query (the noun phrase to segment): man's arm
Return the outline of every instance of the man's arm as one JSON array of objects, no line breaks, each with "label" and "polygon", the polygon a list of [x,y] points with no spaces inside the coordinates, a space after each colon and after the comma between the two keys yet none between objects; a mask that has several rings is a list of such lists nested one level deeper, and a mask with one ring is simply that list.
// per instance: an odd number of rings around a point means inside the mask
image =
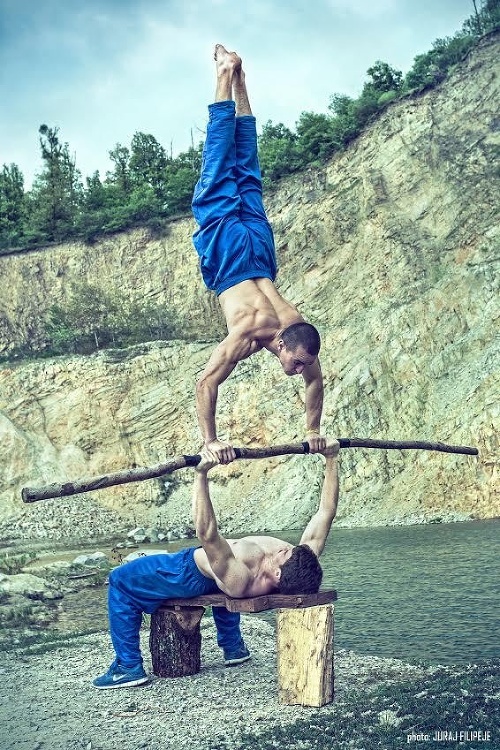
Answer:
[{"label": "man's arm", "polygon": [[218,462],[215,453],[205,448],[201,453],[202,459],[196,468],[193,490],[192,512],[197,536],[205,550],[210,567],[216,577],[218,586],[230,596],[237,597],[243,595],[251,577],[250,571],[246,565],[235,558],[231,547],[225,538],[220,535],[216,518],[209,492],[208,471]]},{"label": "man's arm", "polygon": [[323,550],[333,521],[336,515],[339,492],[338,469],[338,460],[339,442],[334,439],[327,439],[326,448],[322,451],[325,458],[325,471],[320,501],[318,509],[307,525],[301,537],[300,544],[308,544],[318,557]]},{"label": "man's arm", "polygon": [[199,427],[205,446],[209,447],[216,455],[219,463],[228,463],[236,458],[232,445],[218,440],[216,426],[216,409],[219,385],[226,380],[239,361],[249,356],[253,351],[251,342],[237,333],[231,333],[214,349],[196,385],[196,405]]},{"label": "man's arm", "polygon": [[320,364],[318,359],[316,358],[315,362],[305,368],[302,374],[305,382],[306,433],[306,438],[309,444],[311,453],[322,451],[326,445],[326,439],[322,437],[320,429],[323,404],[323,378]]}]

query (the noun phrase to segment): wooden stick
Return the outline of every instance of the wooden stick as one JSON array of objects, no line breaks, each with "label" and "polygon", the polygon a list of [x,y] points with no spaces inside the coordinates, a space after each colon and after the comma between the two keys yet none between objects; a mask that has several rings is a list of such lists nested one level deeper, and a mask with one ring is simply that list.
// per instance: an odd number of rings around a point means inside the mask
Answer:
[{"label": "wooden stick", "polygon": [[[22,488],[22,499],[24,503],[31,503],[46,499],[67,496],[132,482],[161,477],[182,468],[195,467],[202,457],[198,454],[177,456],[162,464],[150,467],[141,467],[65,483],[56,483],[37,488]],[[339,438],[340,448],[360,447],[390,449],[417,449],[474,455],[478,455],[478,448],[417,441],[387,441],[357,438]],[[258,448],[235,448],[236,458],[241,459],[258,459],[290,454],[309,454],[309,444],[304,442],[299,444],[290,444]]]},{"label": "wooden stick", "polygon": [[479,451],[475,447],[452,445],[439,442],[413,441],[391,441],[361,438],[339,438],[340,448],[352,448],[356,447],[386,449],[397,449],[401,450],[412,449],[435,451],[450,453],[472,455],[478,455]]}]

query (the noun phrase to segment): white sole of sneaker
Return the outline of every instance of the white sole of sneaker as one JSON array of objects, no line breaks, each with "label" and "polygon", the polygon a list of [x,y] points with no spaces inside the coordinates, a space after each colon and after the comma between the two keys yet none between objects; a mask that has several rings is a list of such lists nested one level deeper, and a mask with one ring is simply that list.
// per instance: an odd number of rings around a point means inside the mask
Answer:
[{"label": "white sole of sneaker", "polygon": [[251,655],[248,655],[248,656],[237,659],[229,660],[224,661],[225,665],[226,666],[235,666],[239,664],[243,663],[251,659]]},{"label": "white sole of sneaker", "polygon": [[119,683],[107,685],[93,685],[98,689],[112,689],[132,687],[138,686],[146,683],[150,681],[150,679],[147,675],[146,677],[139,678],[135,680],[124,683]]}]

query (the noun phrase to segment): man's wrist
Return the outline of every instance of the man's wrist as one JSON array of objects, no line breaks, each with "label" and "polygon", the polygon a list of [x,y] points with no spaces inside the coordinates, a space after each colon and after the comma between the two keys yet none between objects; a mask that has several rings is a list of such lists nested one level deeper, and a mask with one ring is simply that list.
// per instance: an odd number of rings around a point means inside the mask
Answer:
[{"label": "man's wrist", "polygon": [[320,433],[319,429],[311,428],[310,428],[306,430],[306,434],[307,436],[312,435],[310,436],[320,435]]}]

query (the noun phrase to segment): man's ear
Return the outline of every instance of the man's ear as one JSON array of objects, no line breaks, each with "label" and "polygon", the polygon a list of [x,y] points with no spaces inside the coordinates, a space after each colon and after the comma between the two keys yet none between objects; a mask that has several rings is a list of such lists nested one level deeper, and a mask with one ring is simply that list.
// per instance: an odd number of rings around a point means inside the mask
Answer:
[{"label": "man's ear", "polygon": [[280,352],[285,348],[285,344],[282,339],[279,339],[277,344],[278,350],[278,352]]}]

